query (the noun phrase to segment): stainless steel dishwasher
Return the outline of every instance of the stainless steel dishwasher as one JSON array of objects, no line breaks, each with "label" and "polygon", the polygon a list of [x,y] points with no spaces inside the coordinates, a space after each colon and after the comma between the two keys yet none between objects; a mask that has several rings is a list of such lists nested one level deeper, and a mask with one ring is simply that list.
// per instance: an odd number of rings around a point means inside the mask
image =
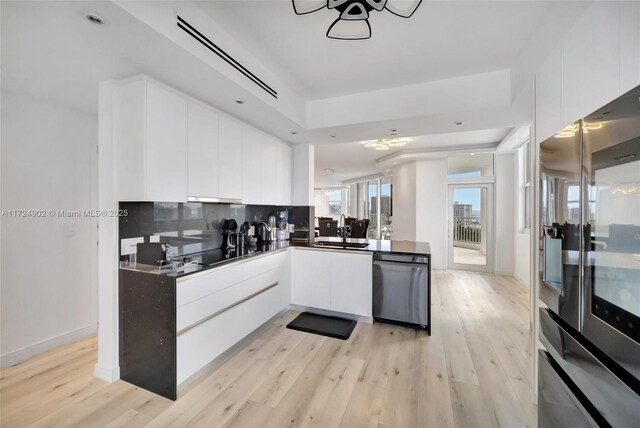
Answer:
[{"label": "stainless steel dishwasher", "polygon": [[422,255],[375,253],[373,259],[373,317],[375,321],[391,323],[418,329],[425,330],[430,334],[430,257]]}]

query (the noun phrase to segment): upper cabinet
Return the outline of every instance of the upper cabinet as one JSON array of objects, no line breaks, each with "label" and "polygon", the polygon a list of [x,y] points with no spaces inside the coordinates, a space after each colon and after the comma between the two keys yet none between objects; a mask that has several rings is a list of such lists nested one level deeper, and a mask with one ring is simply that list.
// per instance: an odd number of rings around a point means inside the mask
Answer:
[{"label": "upper cabinet", "polygon": [[594,2],[583,14],[546,59],[536,73],[536,141],[540,142],[550,137],[564,127],[587,115],[640,84],[640,25],[640,2]]},{"label": "upper cabinet", "polygon": [[263,199],[262,196],[262,189],[263,185],[262,180],[262,152],[261,147],[264,135],[253,128],[247,127],[242,128],[242,147],[243,151],[242,158],[241,177],[243,185],[242,188],[242,199],[245,204],[261,204]]},{"label": "upper cabinet", "polygon": [[188,122],[188,196],[197,197],[218,197],[220,193],[219,165],[220,161],[219,136],[219,115],[213,110],[194,101],[189,101]]},{"label": "upper cabinet", "polygon": [[220,144],[219,155],[219,167],[218,171],[219,183],[219,196],[222,198],[242,199],[243,179],[241,172],[242,166],[243,151],[242,130],[242,124],[235,120],[224,115],[219,115],[219,140]]},{"label": "upper cabinet", "polygon": [[274,137],[226,115],[198,101],[146,78],[141,77],[118,86],[115,93],[115,135],[118,171],[118,199],[124,201],[147,201],[186,202],[189,197],[214,198],[240,200],[246,204],[287,205],[291,203],[292,157],[291,148]]},{"label": "upper cabinet", "polygon": [[143,79],[131,82],[119,87],[115,96],[116,106],[116,125],[115,130],[118,173],[118,185],[119,199],[127,201],[166,201],[185,202],[187,194],[187,123],[188,113],[187,100],[172,91],[160,87]]}]

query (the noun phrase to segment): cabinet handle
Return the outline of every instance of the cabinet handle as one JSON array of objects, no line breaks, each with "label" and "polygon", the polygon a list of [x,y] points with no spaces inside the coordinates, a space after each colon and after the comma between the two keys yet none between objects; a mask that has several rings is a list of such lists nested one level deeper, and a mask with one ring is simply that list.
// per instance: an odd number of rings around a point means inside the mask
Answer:
[{"label": "cabinet handle", "polygon": [[177,336],[179,336],[194,328],[219,315],[261,294],[278,285],[280,282],[275,282],[262,289],[251,294],[239,300],[224,308],[219,310],[212,314],[182,329],[177,332]]}]

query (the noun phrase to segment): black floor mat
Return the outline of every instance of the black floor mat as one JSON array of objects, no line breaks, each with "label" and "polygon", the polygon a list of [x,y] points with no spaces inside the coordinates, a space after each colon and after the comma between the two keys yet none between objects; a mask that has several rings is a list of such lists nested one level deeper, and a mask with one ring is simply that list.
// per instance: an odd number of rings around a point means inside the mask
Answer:
[{"label": "black floor mat", "polygon": [[344,340],[347,340],[350,336],[357,323],[357,321],[338,317],[320,315],[307,312],[301,314],[288,324],[287,328]]}]

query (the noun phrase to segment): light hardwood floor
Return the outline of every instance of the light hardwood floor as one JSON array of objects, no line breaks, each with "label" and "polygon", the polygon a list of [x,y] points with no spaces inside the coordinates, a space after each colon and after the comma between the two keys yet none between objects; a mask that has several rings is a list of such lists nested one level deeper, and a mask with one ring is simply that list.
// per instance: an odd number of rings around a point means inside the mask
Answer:
[{"label": "light hardwood floor", "polygon": [[432,337],[409,329],[382,324],[359,323],[348,342],[285,329],[286,325],[297,313],[289,312],[272,322],[249,344],[173,402],[121,381],[110,384],[93,378],[93,367],[96,357],[96,338],[91,337],[57,348],[0,373],[1,427],[168,427],[274,427],[297,426],[335,427],[503,427],[536,426],[536,409],[531,403],[532,352],[528,310],[528,291],[512,278],[460,271],[433,271],[432,308]]}]

